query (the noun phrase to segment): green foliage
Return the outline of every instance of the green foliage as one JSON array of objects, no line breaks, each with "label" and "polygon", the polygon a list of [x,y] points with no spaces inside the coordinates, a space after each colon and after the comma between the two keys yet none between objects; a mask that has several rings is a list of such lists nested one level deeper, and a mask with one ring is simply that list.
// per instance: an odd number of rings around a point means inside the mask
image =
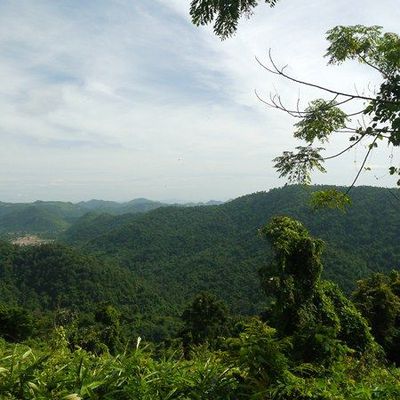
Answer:
[{"label": "green foliage", "polygon": [[[5,235],[14,236],[20,234],[33,233],[42,235],[48,237],[53,237],[60,234],[74,223],[81,217],[87,220],[101,213],[108,213],[114,215],[118,215],[126,213],[137,214],[146,212],[163,206],[165,204],[145,199],[136,199],[126,203],[122,203],[94,200],[74,204],[67,202],[37,201],[33,203],[4,203],[0,202],[0,234]],[[85,217],[88,212],[90,217]]]},{"label": "green foliage", "polygon": [[33,349],[23,345],[10,345],[0,342],[0,391],[2,398],[23,400],[56,399],[96,399],[187,400],[191,399],[230,400],[261,399],[265,400],[280,399],[288,400],[375,399],[396,400],[400,394],[400,375],[398,370],[386,368],[378,364],[365,363],[362,359],[347,357],[329,370],[307,364],[293,363],[290,358],[290,341],[278,339],[273,329],[255,319],[238,338],[229,340],[229,353],[211,352],[202,347],[193,352],[190,360],[183,360],[179,354],[166,352],[158,358],[138,339],[135,349],[113,356],[107,353],[96,355],[81,349],[70,351],[64,329],[58,329],[49,343],[40,349]]},{"label": "green foliage", "polygon": [[[137,291],[143,293],[137,301],[138,307],[152,309],[143,297],[151,298],[159,315],[178,318],[186,306],[199,292],[207,291],[221,298],[233,313],[256,314],[265,308],[265,297],[260,287],[257,270],[271,259],[271,251],[257,235],[259,228],[274,215],[287,215],[304,222],[314,236],[322,238],[328,245],[323,255],[324,268],[323,277],[333,280],[349,293],[354,287],[355,281],[375,271],[387,271],[399,264],[398,229],[400,218],[396,201],[388,189],[366,187],[354,188],[352,194],[352,205],[345,214],[334,210],[311,210],[308,204],[313,193],[334,189],[326,186],[311,187],[297,186],[287,186],[283,188],[244,196],[219,206],[199,207],[166,207],[133,217],[127,215],[101,219],[90,220],[80,226],[79,231],[72,228],[64,234],[69,242],[83,248],[88,252],[96,252],[103,263],[113,265],[118,261],[121,266],[129,268],[142,288]],[[154,329],[160,333],[163,327],[154,320]],[[337,186],[336,191],[344,193],[346,189]],[[146,318],[140,324],[153,322]]]},{"label": "green foliage", "polygon": [[114,355],[124,350],[124,346],[129,345],[129,335],[124,333],[122,323],[122,316],[121,312],[111,305],[104,303],[93,306],[94,310],[93,313],[85,314],[82,313],[74,319],[65,325],[66,329],[66,337],[70,345],[71,349],[78,348],[82,348],[93,353],[98,354],[109,352]]},{"label": "green foliage", "polygon": [[[372,101],[365,110],[365,114],[370,116],[372,119],[372,129],[382,125],[384,127],[380,128],[380,139],[387,138],[389,144],[395,146],[400,146],[400,73],[396,73],[398,75],[390,76],[382,84],[376,100]],[[388,168],[391,175],[397,172],[400,176],[400,171],[392,165]],[[400,186],[399,182],[396,183]]]},{"label": "green foliage", "polygon": [[331,134],[339,129],[345,128],[347,116],[337,105],[336,101],[333,102],[322,99],[318,99],[311,102],[304,112],[304,117],[299,122],[294,125],[296,129],[294,133],[294,137],[304,140],[311,145],[316,140],[322,142],[327,141]]},{"label": "green foliage", "polygon": [[[38,246],[19,247],[0,242],[0,300],[9,307],[22,307],[35,315],[41,331],[48,331],[54,322],[58,325],[75,325],[78,332],[74,337],[75,342],[85,348],[95,348],[97,342],[108,345],[111,352],[115,350],[110,341],[103,336],[109,334],[111,328],[103,329],[100,319],[96,321],[97,306],[104,303],[117,309],[122,313],[121,322],[124,331],[128,329],[149,338],[158,330],[158,320],[167,314],[167,308],[154,289],[149,287],[131,271],[110,260],[102,260],[98,257],[58,244],[49,244]],[[176,316],[172,327],[165,328],[164,339],[175,333],[178,317]],[[77,314],[86,316],[80,322]],[[99,331],[104,331],[100,336]]]},{"label": "green foliage", "polygon": [[379,274],[375,274],[363,280],[358,281],[356,290],[353,293],[353,299],[356,305],[371,326],[372,332],[378,343],[382,345],[386,353],[388,359],[399,364],[400,362],[399,352],[400,348],[400,273],[397,271],[392,271],[389,275]]},{"label": "green foliage", "polygon": [[33,332],[34,328],[33,318],[31,314],[25,310],[19,307],[15,307],[2,304],[0,304],[0,336],[10,342],[18,342],[24,340],[30,336]]},{"label": "green foliage", "polygon": [[181,317],[184,324],[182,335],[185,347],[192,344],[198,345],[199,344],[206,343],[213,344],[221,334],[226,333],[227,313],[228,315],[227,309],[224,303],[220,301],[214,296],[208,293],[202,293],[196,296],[190,306],[186,308]]},{"label": "green foliage", "polygon": [[83,350],[69,351],[64,340],[60,338],[57,348],[51,352],[47,349],[41,353],[22,346],[12,348],[0,346],[0,392],[4,398],[24,400],[45,399],[67,399],[72,400],[85,399],[132,399],[151,400],[158,399],[181,400],[206,398],[211,400],[226,399],[236,399],[235,395],[237,383],[229,369],[218,357],[212,354],[198,358],[194,361],[181,361],[172,357],[159,360],[154,359],[149,351],[138,347],[131,352],[114,357],[107,354],[96,356]]},{"label": "green foliage", "polygon": [[[382,33],[382,27],[377,26],[367,27],[360,25],[347,27],[339,26],[329,31],[327,37],[331,44],[327,53],[332,64],[338,64],[349,59],[355,59],[359,62],[371,66],[381,72],[384,78],[377,96],[365,108],[364,113],[372,118],[372,122],[367,133],[375,132],[381,135],[380,139],[387,138],[388,142],[394,146],[400,146],[400,37],[394,33]],[[391,173],[397,169],[390,165]]]},{"label": "green foliage", "polygon": [[320,258],[323,246],[323,241],[311,237],[306,229],[301,223],[286,216],[273,218],[267,226],[260,231],[270,242],[276,255],[273,263],[261,271],[264,289],[268,295],[272,293],[276,299],[273,309],[274,323],[278,325],[280,334],[290,335],[304,324],[308,325],[312,316],[308,315],[306,309],[313,300],[322,270]]},{"label": "green foliage", "polygon": [[351,205],[351,198],[346,194],[337,190],[333,189],[326,190],[318,191],[312,193],[310,203],[312,208],[315,210],[326,208],[334,209],[338,209],[344,212],[347,206]]},{"label": "green foliage", "polygon": [[[97,258],[59,244],[46,244],[41,246],[13,247],[0,250],[3,262],[0,266],[1,283],[13,292],[13,301],[29,309],[50,310],[65,308],[84,310],[92,310],[92,304],[104,301],[133,308],[136,306],[135,301],[142,302],[138,296],[143,289],[135,276],[129,271],[111,262],[104,262]],[[0,285],[0,295],[3,289]]]},{"label": "green foliage", "polygon": [[[300,119],[295,125],[294,137],[301,139],[307,143],[307,147],[297,146],[297,153],[285,151],[282,156],[275,158],[275,165],[280,175],[288,178],[289,182],[310,183],[310,172],[316,168],[325,173],[322,164],[325,160],[338,157],[345,153],[362,140],[369,140],[366,154],[359,170],[352,184],[353,187],[364,167],[368,169],[365,165],[372,150],[378,147],[378,141],[386,140],[389,145],[400,146],[400,36],[395,33],[383,33],[381,27],[375,26],[368,27],[360,25],[353,26],[337,26],[326,33],[329,45],[326,55],[329,59],[329,64],[340,64],[348,60],[355,60],[372,68],[380,73],[382,80],[379,92],[368,95],[351,94],[326,88],[312,83],[300,81],[287,75],[273,64],[274,68],[272,72],[303,85],[316,87],[333,95],[331,100],[318,99],[310,102],[309,106],[303,110],[292,112],[281,107],[277,107]],[[311,147],[314,142],[327,142],[332,134],[340,132],[352,133],[350,140],[350,145],[337,154],[325,158],[320,155],[321,151],[326,149],[319,147]],[[357,106],[362,110],[355,114],[350,113],[341,107],[351,101],[365,102]],[[345,203],[340,202],[340,195],[327,204],[331,207],[337,203],[342,209]],[[388,167],[391,174],[399,173],[398,168],[390,164]],[[363,124],[359,120],[359,114],[364,114]]]},{"label": "green foliage", "polygon": [[235,364],[239,367],[244,386],[247,392],[255,392],[259,395],[265,392],[268,387],[284,379],[288,372],[289,361],[285,355],[288,345],[285,341],[280,340],[276,338],[276,331],[255,318],[238,337],[229,341],[230,351]]},{"label": "green foliage", "polygon": [[[219,1],[209,0],[191,0],[190,13],[193,23],[198,26],[201,25],[207,25],[214,22],[214,33],[224,39],[232,35],[236,32],[239,19],[244,15],[248,16],[251,15],[252,11],[258,4],[258,0],[235,0],[231,1],[223,0]],[[266,0],[264,1],[272,7],[279,1],[277,0]]]},{"label": "green foliage", "polygon": [[324,161],[320,154],[321,148],[313,148],[310,146],[296,146],[297,153],[286,151],[280,156],[273,159],[274,165],[281,177],[287,177],[288,181],[292,183],[309,184],[311,183],[311,172],[315,169],[325,173],[325,169],[322,164]]},{"label": "green foliage", "polygon": [[[389,145],[400,146],[400,38],[398,34],[389,32],[383,33],[381,26],[371,26],[356,25],[352,26],[337,26],[327,32],[328,48],[325,56],[329,58],[329,64],[340,64],[348,60],[355,60],[372,68],[380,73],[383,79],[379,92],[369,96],[349,93],[324,87],[318,84],[300,80],[290,76],[271,59],[271,67],[263,66],[273,74],[281,76],[297,84],[314,87],[333,96],[330,100],[320,99],[312,100],[304,110],[291,110],[284,107],[281,101],[271,106],[300,119],[295,125],[294,137],[306,141],[307,146],[296,146],[297,152],[287,151],[273,160],[280,177],[287,177],[290,183],[311,183],[311,171],[315,169],[321,172],[326,172],[322,164],[325,160],[338,157],[350,150],[355,144],[366,138],[370,140],[365,158],[352,184],[353,187],[363,169],[372,149],[378,147],[377,140],[386,140]],[[258,0],[234,1],[192,0],[190,12],[193,24],[204,25],[214,22],[214,33],[224,39],[232,35],[237,29],[238,22],[242,15],[250,16],[252,9],[258,5]],[[354,134],[349,139],[353,143],[337,154],[324,158],[320,153],[326,149],[319,147],[311,147],[314,141],[327,142],[332,134],[338,132],[346,132]],[[354,114],[340,107],[345,103],[363,101],[365,103],[360,105],[361,111]],[[400,173],[397,166],[389,165],[390,174]],[[337,202],[337,197],[334,202],[329,202],[330,208],[337,203],[342,209],[345,203]],[[360,122],[359,113],[369,117],[370,121],[366,123],[365,119]],[[265,0],[272,6],[277,2]],[[400,187],[400,179],[396,182]]]},{"label": "green foliage", "polygon": [[[124,298],[113,297],[116,303],[99,301],[96,307],[85,301],[78,303],[75,297],[70,304],[77,311],[55,310],[54,323],[58,327],[43,341],[35,340],[33,349],[0,341],[0,393],[6,399],[45,399],[49,398],[80,399],[206,399],[259,400],[286,399],[396,399],[400,396],[399,370],[386,368],[376,357],[377,347],[370,333],[366,321],[335,284],[321,280],[323,242],[313,237],[303,224],[290,217],[274,217],[269,224],[260,229],[260,233],[271,242],[275,261],[261,269],[267,295],[274,298],[267,314],[270,327],[256,318],[238,328],[237,337],[226,339],[227,311],[225,306],[213,296],[205,293],[198,295],[183,313],[183,330],[192,338],[190,356],[181,352],[180,343],[166,342],[153,353],[149,349],[155,346],[141,347],[142,340],[130,331],[125,331],[124,320],[129,319],[128,308],[120,309],[116,307]],[[43,274],[49,261],[54,270],[53,281],[58,282],[62,261],[74,266],[79,261],[90,267],[90,261],[96,259],[58,245],[47,245],[36,248],[19,249],[0,242],[0,261],[6,278],[16,262],[36,268]],[[365,304],[372,307],[384,300],[384,314],[377,327],[396,322],[397,303],[394,297],[400,294],[400,274],[396,272],[387,277],[376,278],[364,286],[362,293],[373,300]],[[18,315],[12,307],[0,308],[0,316]],[[85,314],[75,314],[81,308],[88,307]],[[380,295],[382,283],[386,285],[384,297]],[[218,347],[211,346],[216,337],[220,342]],[[136,339],[134,343],[128,343],[127,337]],[[85,275],[77,274],[78,281]]]},{"label": "green foliage", "polygon": [[349,59],[354,59],[361,63],[374,66],[387,75],[391,75],[397,72],[400,67],[400,40],[399,36],[393,33],[382,33],[382,27],[378,26],[369,26],[356,25],[354,26],[337,26],[327,32],[327,39],[330,43],[326,55],[329,59],[329,64],[339,64]]},{"label": "green foliage", "polygon": [[[294,137],[305,141],[308,146],[296,146],[296,152],[284,151],[282,155],[274,158],[274,165],[281,177],[286,177],[290,183],[311,184],[311,171],[327,172],[323,165],[325,160],[338,157],[347,152],[363,139],[369,139],[368,149],[363,162],[351,185],[354,186],[364,168],[372,150],[378,147],[378,141],[386,140],[389,145],[400,146],[400,38],[398,34],[389,32],[383,33],[381,26],[371,26],[355,25],[353,26],[337,26],[327,32],[328,48],[325,56],[329,58],[329,64],[340,64],[348,60],[355,60],[370,67],[381,74],[383,80],[378,93],[373,92],[369,95],[354,93],[328,88],[315,83],[300,80],[287,74],[284,67],[280,69],[270,56],[271,67],[263,66],[271,73],[285,78],[297,84],[313,87],[333,96],[330,100],[320,99],[312,100],[304,110],[286,108],[281,101],[272,101],[272,106],[292,116],[300,119],[295,125]],[[234,1],[192,0],[190,10],[192,21],[195,25],[206,25],[214,22],[214,33],[224,39],[236,32],[239,19],[244,15],[249,16],[258,4],[257,0]],[[312,146],[315,141],[323,143],[328,141],[333,133],[352,133],[349,146],[338,153],[325,158],[320,154],[325,148]],[[326,204],[330,207],[337,206],[343,210],[348,201],[338,195]],[[358,105],[360,112],[352,113],[340,107],[350,102],[364,102]],[[388,167],[391,174],[400,174],[400,169],[390,163]],[[272,7],[278,2],[273,0],[265,0]],[[368,116],[369,120],[359,118],[359,113]],[[318,202],[321,207],[325,202]],[[397,183],[400,187],[400,178]]]},{"label": "green foliage", "polygon": [[376,354],[378,351],[377,347],[375,346],[374,339],[370,332],[370,327],[366,319],[362,317],[360,313],[355,306],[341,291],[334,283],[327,281],[322,282],[323,292],[327,299],[329,299],[331,309],[337,321],[337,338],[343,342],[352,349],[356,350],[359,354],[371,352]]},{"label": "green foliage", "polygon": [[[55,244],[22,248],[0,241],[0,298],[2,303],[26,308],[34,313],[42,331],[49,330],[58,315],[73,315],[57,325],[76,324],[83,334],[72,340],[86,348],[100,340],[94,318],[95,308],[93,303],[106,302],[121,311],[123,337],[130,338],[135,334],[156,342],[172,340],[182,329],[180,316],[189,302],[200,292],[207,291],[221,298],[227,305],[231,314],[256,315],[265,309],[273,295],[273,285],[269,286],[266,298],[259,283],[258,269],[270,263],[272,256],[271,250],[257,234],[260,227],[274,215],[284,214],[304,222],[313,236],[322,238],[328,245],[321,257],[325,267],[322,276],[335,281],[349,293],[356,281],[375,271],[387,271],[399,264],[398,229],[400,215],[393,197],[388,189],[363,187],[355,188],[352,196],[354,205],[344,215],[334,210],[320,210],[313,212],[307,205],[313,192],[330,189],[326,187],[305,188],[301,186],[288,186],[283,188],[245,196],[219,206],[201,207],[166,207],[138,216],[116,216],[103,219],[89,218],[81,226],[80,233],[75,230],[68,231],[69,239],[85,251]],[[87,321],[75,322],[76,314],[88,314]]]},{"label": "green foliage", "polygon": [[27,233],[25,232],[53,235],[66,229],[70,224],[51,210],[38,207],[34,205],[26,205],[26,207],[22,207],[18,205],[12,205],[11,207],[7,207],[7,214],[0,216],[0,233],[4,234],[7,233]]},{"label": "green foliage", "polygon": [[270,241],[275,254],[274,262],[269,266],[263,268],[260,272],[266,293],[273,296],[274,300],[268,313],[270,322],[282,337],[293,336],[294,357],[304,362],[322,365],[330,365],[344,357],[347,350],[347,346],[361,353],[374,351],[374,343],[366,322],[350,301],[346,299],[336,285],[321,280],[322,267],[321,258],[324,243],[320,240],[313,238],[301,223],[288,217],[273,217],[270,223],[260,231]]}]

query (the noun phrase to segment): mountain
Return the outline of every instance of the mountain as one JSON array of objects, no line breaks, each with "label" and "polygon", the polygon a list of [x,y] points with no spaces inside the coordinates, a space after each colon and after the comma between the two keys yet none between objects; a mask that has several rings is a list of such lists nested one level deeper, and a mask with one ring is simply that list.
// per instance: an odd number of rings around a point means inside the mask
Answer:
[{"label": "mountain", "polygon": [[138,213],[145,212],[167,205],[160,202],[150,200],[143,198],[139,198],[130,201],[121,203],[117,202],[110,201],[96,200],[89,200],[91,201],[77,203],[77,205],[87,212],[92,211],[99,213],[119,214],[130,213]]},{"label": "mountain", "polygon": [[65,232],[64,241],[106,258],[117,260],[146,281],[168,302],[181,307],[199,291],[208,290],[223,298],[235,312],[254,313],[263,308],[265,297],[260,290],[257,272],[260,267],[271,261],[271,254],[268,244],[258,236],[258,229],[276,215],[289,215],[302,221],[312,234],[325,240],[325,277],[335,280],[347,291],[352,289],[356,280],[378,270],[386,271],[400,266],[400,248],[398,240],[400,236],[400,202],[396,201],[387,188],[359,187],[352,189],[352,205],[346,213],[334,210],[313,211],[309,205],[310,192],[321,188],[306,189],[300,186],[289,186],[244,196],[221,205],[202,207],[162,207],[142,215],[102,216],[91,217],[89,221],[81,220]]},{"label": "mountain", "polygon": [[30,233],[41,234],[54,237],[55,236],[69,227],[81,217],[90,212],[99,214],[106,213],[113,215],[118,215],[126,213],[144,213],[165,205],[162,203],[140,198],[123,203],[109,201],[93,200],[78,203],[45,201],[38,201],[31,203],[4,203],[0,202],[0,234],[15,234]]},{"label": "mountain", "polygon": [[15,304],[31,310],[41,310],[50,311],[65,308],[82,311],[92,310],[97,303],[106,302],[127,310],[132,314],[139,310],[144,311],[155,308],[159,302],[156,294],[147,288],[145,284],[129,270],[109,261],[101,260],[93,256],[80,251],[57,244],[46,244],[39,246],[28,246],[24,247],[14,246],[6,242],[0,242],[0,303]]},{"label": "mountain", "polygon": [[51,234],[61,231],[67,228],[69,224],[65,219],[54,213],[49,210],[36,207],[34,205],[26,207],[14,210],[16,211],[0,216],[0,232],[4,233],[17,232],[30,232],[34,233],[41,232],[47,232]]},{"label": "mountain", "polygon": [[[0,202],[0,235],[7,236],[18,234],[40,234],[45,236],[54,237],[65,230],[87,213],[116,215],[145,213],[158,208],[167,206],[168,204],[150,200],[143,198],[138,198],[130,201],[121,203],[112,201],[96,200],[95,199],[84,202],[75,203],[55,201],[36,201],[32,203],[8,203]],[[206,203],[188,203],[177,205],[180,207],[187,207],[197,205],[201,205],[208,206],[222,203],[212,200]],[[86,220],[88,221],[94,216],[92,215]]]}]

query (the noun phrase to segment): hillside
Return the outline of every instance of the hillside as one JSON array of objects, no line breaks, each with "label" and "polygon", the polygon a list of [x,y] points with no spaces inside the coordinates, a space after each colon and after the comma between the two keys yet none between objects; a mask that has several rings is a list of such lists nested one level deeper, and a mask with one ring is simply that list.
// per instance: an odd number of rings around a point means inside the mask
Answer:
[{"label": "hillside", "polygon": [[128,213],[143,213],[165,205],[162,203],[144,199],[136,199],[128,202],[122,203],[109,201],[93,200],[77,203],[45,201],[38,201],[31,203],[6,203],[0,202],[0,235],[11,234],[32,233],[50,236],[55,236],[69,227],[81,217],[87,213],[91,213],[117,215]]},{"label": "hillside", "polygon": [[133,313],[139,310],[147,310],[150,306],[155,307],[157,303],[156,297],[151,295],[141,281],[130,271],[111,263],[102,261],[94,257],[61,245],[48,244],[39,246],[20,247],[11,245],[5,242],[0,242],[0,298],[2,303],[19,305],[31,310],[44,310],[48,311],[65,308],[82,311],[87,311],[93,309],[94,305],[103,302],[117,305]]},{"label": "hillside", "polygon": [[49,234],[53,234],[66,229],[70,224],[63,218],[50,210],[49,210],[33,206],[25,207],[4,215],[0,217],[0,230],[2,233],[25,232],[36,233],[45,232]]},{"label": "hillside", "polygon": [[[87,222],[94,218],[94,215],[102,215],[107,214],[111,216],[116,216],[126,214],[137,214],[149,212],[158,208],[168,206],[168,204],[143,198],[139,198],[126,202],[119,202],[99,200],[92,200],[76,203],[56,201],[36,201],[32,203],[8,203],[0,202],[0,236],[7,237],[17,234],[39,234],[49,237],[55,237],[72,225],[80,218],[88,214],[87,218],[82,220]],[[174,204],[178,207],[208,206],[222,203],[217,201],[210,201],[206,203],[194,203]]]},{"label": "hillside", "polygon": [[253,313],[263,308],[264,298],[259,288],[257,272],[260,266],[270,261],[270,250],[265,242],[258,237],[257,230],[274,215],[289,215],[303,222],[313,235],[323,238],[327,244],[324,258],[326,277],[335,280],[347,291],[352,289],[356,280],[374,271],[396,268],[400,267],[400,249],[398,245],[400,234],[400,205],[387,190],[382,188],[362,187],[355,188],[352,192],[353,203],[346,213],[330,210],[313,212],[308,205],[310,191],[300,186],[288,186],[283,188],[244,196],[222,205],[205,207],[163,207],[140,216],[100,216],[90,219],[87,224],[83,220],[65,232],[64,240],[100,255],[118,260],[144,279],[168,302],[182,306],[200,290],[209,290],[223,298],[235,312]]}]

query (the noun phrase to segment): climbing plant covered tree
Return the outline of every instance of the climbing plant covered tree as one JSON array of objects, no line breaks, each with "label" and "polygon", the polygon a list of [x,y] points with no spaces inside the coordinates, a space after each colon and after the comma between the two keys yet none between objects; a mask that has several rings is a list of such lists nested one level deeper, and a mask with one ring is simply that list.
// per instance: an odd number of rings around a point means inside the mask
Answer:
[{"label": "climbing plant covered tree", "polygon": [[261,235],[267,238],[271,244],[274,252],[274,258],[271,264],[264,267],[260,272],[263,287],[267,295],[273,298],[270,308],[267,313],[267,322],[277,329],[278,333],[281,337],[291,336],[298,353],[298,357],[306,361],[330,362],[345,350],[344,345],[361,353],[367,351],[373,350],[374,342],[365,320],[350,301],[345,297],[337,286],[321,279],[322,268],[321,257],[324,243],[319,239],[313,238],[300,222],[285,216],[279,216],[272,219],[270,223],[260,230]]},{"label": "climbing plant covered tree", "polygon": [[389,360],[395,362],[398,366],[400,363],[400,273],[397,271],[393,271],[389,274],[376,273],[365,279],[358,281],[356,290],[353,293],[353,301],[366,319],[372,328],[372,333],[377,341],[384,349]]}]

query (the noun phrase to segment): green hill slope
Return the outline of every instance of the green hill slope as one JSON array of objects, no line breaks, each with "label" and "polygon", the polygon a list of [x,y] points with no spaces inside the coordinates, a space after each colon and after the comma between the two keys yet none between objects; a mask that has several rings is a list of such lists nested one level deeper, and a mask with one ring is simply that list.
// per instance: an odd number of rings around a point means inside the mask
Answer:
[{"label": "green hill slope", "polygon": [[14,211],[0,217],[0,232],[3,233],[23,232],[36,233],[43,233],[54,234],[66,229],[70,224],[63,218],[50,210],[40,208],[33,206],[29,206]]},{"label": "green hill slope", "polygon": [[[400,202],[396,202],[387,189],[366,187],[355,188],[352,192],[353,204],[345,214],[338,211],[327,210],[313,212],[308,205],[310,191],[298,186],[288,186],[283,188],[244,196],[222,205],[205,207],[164,207],[136,217],[104,217],[92,222],[92,226],[81,236],[72,228],[65,233],[65,240],[105,256],[117,259],[151,284],[167,302],[182,305],[196,293],[202,290],[209,290],[226,300],[233,310],[248,313],[262,309],[264,298],[259,288],[257,272],[261,265],[270,261],[270,250],[257,234],[258,229],[274,215],[289,215],[303,222],[315,236],[323,238],[327,244],[324,260],[326,276],[338,282],[344,289],[349,290],[357,279],[374,271],[395,268],[400,266],[400,248],[398,241],[400,234]],[[81,233],[84,225],[79,228]]]},{"label": "green hill slope", "polygon": [[28,233],[41,234],[49,236],[54,236],[60,233],[69,227],[87,213],[108,213],[114,215],[118,215],[126,213],[144,213],[163,206],[164,204],[145,199],[136,199],[129,202],[121,203],[109,201],[91,200],[87,202],[76,203],[53,201],[38,201],[31,203],[4,203],[0,202],[0,235]]},{"label": "green hill slope", "polygon": [[130,271],[110,262],[105,262],[76,250],[58,244],[48,244],[39,246],[17,247],[4,242],[0,242],[0,302],[22,306],[31,310],[42,310],[49,311],[61,308],[65,308],[81,311],[91,311],[99,302],[106,302],[117,306],[130,312],[131,316],[140,310],[146,312],[159,306],[159,301],[156,294],[145,287],[141,281]]}]

